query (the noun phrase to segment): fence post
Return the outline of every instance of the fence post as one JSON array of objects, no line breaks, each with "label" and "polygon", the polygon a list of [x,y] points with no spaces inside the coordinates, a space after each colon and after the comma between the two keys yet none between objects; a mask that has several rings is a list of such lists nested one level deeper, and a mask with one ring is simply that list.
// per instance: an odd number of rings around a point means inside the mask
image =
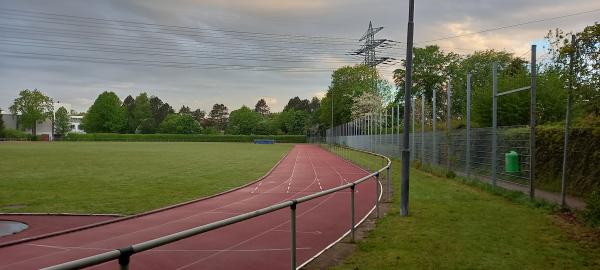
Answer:
[{"label": "fence post", "polygon": [[537,74],[536,63],[536,45],[532,45],[531,48],[531,89],[530,97],[531,95],[530,112],[530,152],[530,180],[529,190],[531,199],[535,198],[535,178],[536,160],[535,158],[536,140],[536,87],[537,89],[536,80]]},{"label": "fence post", "polygon": [[[392,145],[396,145],[395,133],[394,118],[395,107],[393,105],[391,108],[391,129]],[[395,147],[393,147],[392,154],[394,153],[395,149]]]},{"label": "fence post", "polygon": [[492,160],[492,170],[491,174],[492,180],[492,186],[496,186],[497,149],[497,102],[498,98],[497,93],[498,95],[497,82],[497,67],[498,67],[497,63],[493,63],[492,68],[493,84],[492,89],[493,87],[493,100],[492,109],[493,113],[492,124],[492,151],[491,156]]},{"label": "fence post", "polygon": [[437,165],[437,149],[436,126],[437,122],[436,105],[436,100],[437,100],[436,96],[436,92],[433,88],[432,91],[432,158],[431,163]]},{"label": "fence post", "polygon": [[[400,106],[398,103],[397,108],[397,137],[398,145],[402,144],[401,143],[400,138],[400,125],[401,121],[400,114]],[[399,153],[399,157],[401,154],[402,153]]]},{"label": "fence post", "polygon": [[452,142],[451,136],[452,122],[452,115],[451,111],[452,107],[452,80],[453,79],[449,78],[447,92],[447,138],[446,161],[447,171],[451,171],[451,163],[450,159]]},{"label": "fence post", "polygon": [[351,242],[354,243],[355,241],[355,185],[353,182],[351,186],[350,185],[351,191]]},{"label": "fence post", "polygon": [[290,205],[291,215],[291,269],[294,270],[296,269],[296,248],[297,244],[296,239],[296,209],[297,203],[294,199],[292,205]]},{"label": "fence post", "polygon": [[471,134],[471,78],[472,74],[468,72],[467,77],[467,103],[466,136],[466,146],[465,167],[467,178],[471,177],[470,176],[470,166],[471,152],[470,154],[471,146],[471,142],[470,138]]},{"label": "fence post", "polygon": [[564,135],[563,161],[562,165],[561,188],[561,207],[564,208],[566,207],[567,178],[568,168],[567,164],[568,160],[568,152],[569,140],[570,124],[571,120],[570,115],[572,99],[573,85],[573,81],[575,78],[573,71],[574,61],[574,51],[576,47],[576,42],[575,35],[571,35],[571,46],[569,68],[569,74],[570,72],[568,91],[567,104],[565,120]]},{"label": "fence post", "polygon": [[425,134],[424,136],[425,130],[425,96],[423,92],[422,96],[421,105],[422,105],[421,112],[422,112],[421,117],[421,158],[421,164],[424,164],[425,158],[424,160],[425,146]]},{"label": "fence post", "polygon": [[129,269],[130,257],[133,255],[134,251],[132,246],[127,246],[129,247],[118,249],[118,250],[120,253],[120,255],[118,259],[118,262],[120,266],[120,270],[127,270]]}]

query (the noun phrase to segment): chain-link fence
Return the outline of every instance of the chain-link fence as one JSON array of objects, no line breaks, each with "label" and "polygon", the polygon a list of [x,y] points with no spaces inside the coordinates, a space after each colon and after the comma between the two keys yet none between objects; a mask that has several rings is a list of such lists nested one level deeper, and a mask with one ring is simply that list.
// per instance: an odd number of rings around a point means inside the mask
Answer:
[{"label": "chain-link fence", "polygon": [[[491,182],[495,176],[497,181],[503,181],[528,186],[529,180],[530,161],[529,144],[530,129],[526,127],[516,127],[499,127],[496,132],[496,150],[494,156],[493,145],[493,128],[483,128],[471,129],[468,137],[466,129],[453,130],[449,133],[445,131],[433,133],[432,131],[422,132],[415,132],[410,134],[411,147],[411,156],[413,160],[422,164],[446,168],[458,174],[468,176],[477,176],[482,179]],[[390,129],[377,129],[370,130],[375,134],[355,134],[345,131],[339,136],[327,136],[327,142],[373,152],[392,157],[399,158],[401,153],[401,134],[397,132],[380,134],[377,132],[390,132]],[[516,154],[517,170],[507,170],[506,155],[512,151]]]}]

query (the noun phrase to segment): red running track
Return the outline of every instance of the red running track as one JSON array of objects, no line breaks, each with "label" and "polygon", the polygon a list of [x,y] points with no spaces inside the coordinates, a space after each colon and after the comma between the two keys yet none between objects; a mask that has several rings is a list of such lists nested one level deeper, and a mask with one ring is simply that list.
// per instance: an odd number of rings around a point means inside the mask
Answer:
[{"label": "red running track", "polygon": [[[84,230],[0,248],[0,270],[11,269],[37,269],[127,246],[262,208],[277,203],[338,186],[358,179],[368,174],[364,170],[316,146],[310,145],[297,145],[265,178],[249,186],[215,197],[167,210]],[[290,209],[282,209],[271,213],[131,256],[130,269],[290,269]],[[297,258],[299,266],[306,262],[340,238],[349,230],[351,222],[350,201],[350,190],[339,192],[297,205]],[[367,216],[374,206],[376,196],[375,181],[368,180],[356,187],[356,221],[360,220]],[[89,269],[118,269],[118,262],[112,261]]]}]

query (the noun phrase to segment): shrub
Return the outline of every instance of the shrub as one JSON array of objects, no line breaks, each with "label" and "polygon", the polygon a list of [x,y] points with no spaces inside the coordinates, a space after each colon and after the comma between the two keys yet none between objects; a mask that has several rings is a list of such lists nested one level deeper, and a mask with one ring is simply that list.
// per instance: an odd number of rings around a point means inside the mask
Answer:
[{"label": "shrub", "polygon": [[592,226],[600,226],[600,189],[597,189],[591,193],[586,200],[586,208],[583,213],[583,217],[586,223],[587,223]]},{"label": "shrub", "polygon": [[252,142],[256,139],[272,139],[279,143],[306,143],[306,136],[302,135],[216,135],[194,134],[126,134],[106,133],[84,134],[70,133],[63,139],[67,141],[141,141],[167,141],[202,142]]},{"label": "shrub", "polygon": [[172,134],[195,134],[201,132],[201,128],[198,122],[191,115],[187,114],[172,114],[167,116],[159,126],[159,130],[161,133]]},{"label": "shrub", "polygon": [[11,139],[30,139],[32,136],[29,134],[25,132],[19,130],[13,129],[4,129],[0,135],[0,137]]}]

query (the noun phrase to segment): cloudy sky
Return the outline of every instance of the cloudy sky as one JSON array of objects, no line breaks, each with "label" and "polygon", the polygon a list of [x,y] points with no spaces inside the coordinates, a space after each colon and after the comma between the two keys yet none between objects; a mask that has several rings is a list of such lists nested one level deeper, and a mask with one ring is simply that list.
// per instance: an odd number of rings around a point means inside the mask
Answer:
[{"label": "cloudy sky", "polygon": [[[70,0],[0,0],[0,108],[8,108],[21,89],[39,89],[58,101],[72,104],[77,111],[85,111],[100,92],[108,90],[114,91],[122,98],[144,92],[157,96],[177,109],[182,105],[209,110],[214,103],[223,103],[233,110],[244,104],[253,106],[259,98],[265,98],[274,111],[280,110],[291,96],[306,98],[322,94],[327,88],[332,70],[339,66],[360,63],[361,59],[346,53],[360,47],[358,40],[364,33],[370,20],[376,26],[386,27],[375,37],[405,42],[408,1],[386,0],[241,0],[237,1],[215,0],[98,0],[92,1]],[[486,0],[474,1],[416,0],[415,41],[417,46],[430,44],[429,40],[470,33],[517,23],[600,9],[598,0],[529,0]],[[543,44],[543,38],[549,29],[561,28],[567,31],[578,31],[600,19],[600,11],[495,31],[435,41],[445,50],[466,54],[478,49],[505,49],[528,58],[528,50],[531,43]],[[381,51],[382,55],[402,59],[405,49],[405,43],[389,43],[391,47]],[[380,70],[388,79],[394,67],[388,65]]]}]

